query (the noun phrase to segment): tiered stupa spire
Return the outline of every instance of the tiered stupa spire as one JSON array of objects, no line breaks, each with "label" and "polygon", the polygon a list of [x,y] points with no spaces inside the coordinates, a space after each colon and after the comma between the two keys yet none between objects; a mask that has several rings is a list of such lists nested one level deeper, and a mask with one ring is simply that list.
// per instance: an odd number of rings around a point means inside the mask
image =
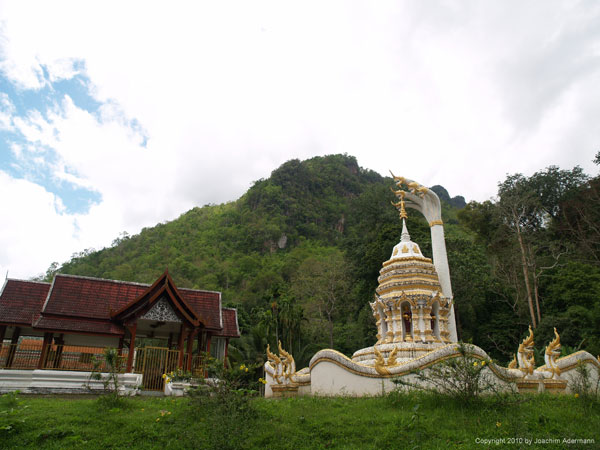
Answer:
[{"label": "tiered stupa spire", "polygon": [[401,242],[409,242],[411,241],[409,233],[407,229],[406,222],[404,218],[402,221],[402,227]]},{"label": "tiered stupa spire", "polygon": [[375,363],[376,350],[389,355],[394,351],[394,356],[400,361],[413,358],[449,341],[448,322],[449,300],[443,296],[437,272],[431,259],[423,255],[418,244],[412,241],[407,226],[408,215],[406,211],[405,198],[408,193],[401,188],[405,179],[399,179],[396,184],[400,189],[392,191],[399,201],[391,203],[398,211],[402,226],[401,239],[394,247],[389,260],[382,263],[375,298],[371,305],[377,325],[377,342],[375,346],[357,351],[353,356],[353,360],[368,364]]}]

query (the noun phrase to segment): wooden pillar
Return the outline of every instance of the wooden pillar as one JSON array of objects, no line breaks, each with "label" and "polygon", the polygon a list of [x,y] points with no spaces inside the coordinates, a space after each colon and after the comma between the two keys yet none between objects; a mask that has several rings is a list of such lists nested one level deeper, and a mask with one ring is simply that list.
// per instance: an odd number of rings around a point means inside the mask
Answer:
[{"label": "wooden pillar", "polygon": [[128,358],[127,362],[126,373],[131,373],[133,368],[133,360],[135,349],[135,341],[137,329],[137,322],[132,325],[133,326],[128,327],[130,334],[130,338]]},{"label": "wooden pillar", "polygon": [[169,333],[167,348],[170,350],[172,346],[173,334],[174,333]]},{"label": "wooden pillar", "polygon": [[17,348],[16,349],[20,335],[20,331],[21,331],[20,327],[15,327],[11,340],[11,344],[9,350],[9,352],[7,357],[6,368],[10,368],[12,365]]},{"label": "wooden pillar", "polygon": [[118,356],[120,357],[122,356],[122,352],[124,345],[124,336],[122,336],[119,338],[118,349]]},{"label": "wooden pillar", "polygon": [[192,357],[193,345],[194,339],[196,332],[194,329],[190,329],[187,340],[187,352],[186,371],[191,371],[192,363]]},{"label": "wooden pillar", "polygon": [[227,367],[227,363],[228,351],[229,338],[226,338],[225,341],[224,361],[224,365],[225,369]]},{"label": "wooden pillar", "polygon": [[179,355],[178,360],[178,368],[181,369],[183,368],[184,348],[184,342],[185,326],[183,323],[180,328],[180,330],[178,344]]},{"label": "wooden pillar", "polygon": [[[210,356],[211,337],[211,333],[204,331],[206,332],[203,332],[204,337],[204,341],[203,343],[205,350],[207,356],[205,361],[203,361],[203,365],[206,369],[206,362],[209,360]],[[206,378],[208,375],[208,371],[204,370],[203,375]]]},{"label": "wooden pillar", "polygon": [[198,332],[197,335],[197,350],[198,356],[201,356],[201,352],[203,352],[203,345],[202,347],[203,335],[205,334],[204,330],[203,332]]},{"label": "wooden pillar", "polygon": [[206,340],[206,351],[209,355],[210,354],[211,346],[211,334],[207,333]]},{"label": "wooden pillar", "polygon": [[64,346],[64,334],[60,334],[59,337],[55,338],[54,339],[55,344],[57,345],[57,349],[53,366],[55,368],[59,368],[61,363]]},{"label": "wooden pillar", "polygon": [[44,338],[41,352],[40,357],[38,361],[37,369],[44,369],[48,355],[49,345],[51,347],[53,334],[46,332],[48,333],[44,333]]},{"label": "wooden pillar", "polygon": [[4,340],[7,327],[8,326],[2,325],[0,325],[0,356],[1,354],[2,349],[3,345],[3,342]]}]

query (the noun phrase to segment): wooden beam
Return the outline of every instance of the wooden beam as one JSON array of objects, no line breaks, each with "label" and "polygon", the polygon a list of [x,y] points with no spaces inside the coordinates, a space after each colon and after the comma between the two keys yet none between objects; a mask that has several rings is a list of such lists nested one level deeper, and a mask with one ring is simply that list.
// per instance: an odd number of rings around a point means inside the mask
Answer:
[{"label": "wooden beam", "polygon": [[46,364],[46,360],[48,355],[48,348],[52,343],[53,334],[51,333],[44,333],[44,338],[41,352],[40,357],[38,361],[37,369],[44,369]]},{"label": "wooden beam", "polygon": [[0,354],[2,349],[4,339],[5,337],[7,326],[5,325],[0,325]]},{"label": "wooden beam", "polygon": [[211,334],[209,333],[207,333],[206,340],[206,351],[209,356],[210,356],[211,340]]},{"label": "wooden beam", "polygon": [[127,373],[131,373],[133,368],[133,360],[135,349],[135,341],[137,329],[137,322],[131,326],[127,327],[130,333],[130,337],[129,350],[126,371]]},{"label": "wooden beam", "polygon": [[192,355],[194,338],[196,333],[196,329],[190,329],[187,340],[187,352],[186,371],[191,371],[192,361]]},{"label": "wooden beam", "polygon": [[60,334],[59,336],[54,338],[54,341],[57,346],[57,350],[53,366],[55,368],[59,368],[61,363],[62,355],[64,347],[64,334]]},{"label": "wooden beam", "polygon": [[120,357],[122,356],[122,352],[124,345],[124,336],[122,336],[119,338],[118,349],[118,356]]},{"label": "wooden beam", "polygon": [[224,365],[225,369],[227,367],[227,363],[228,351],[229,338],[226,338],[225,343],[224,360]]},{"label": "wooden beam", "polygon": [[17,349],[16,349],[20,335],[21,329],[20,327],[15,327],[11,340],[11,344],[7,358],[6,367],[9,368],[11,367],[14,359],[15,354]]},{"label": "wooden beam", "polygon": [[177,367],[181,369],[183,368],[184,348],[184,342],[185,326],[182,322],[180,329],[178,344],[179,355],[178,360],[178,365]]}]

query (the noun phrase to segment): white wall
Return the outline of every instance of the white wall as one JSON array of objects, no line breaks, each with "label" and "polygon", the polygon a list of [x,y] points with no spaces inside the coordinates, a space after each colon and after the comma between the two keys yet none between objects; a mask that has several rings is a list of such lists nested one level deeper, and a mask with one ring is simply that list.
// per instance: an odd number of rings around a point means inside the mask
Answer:
[{"label": "white wall", "polygon": [[[64,336],[65,345],[82,346],[105,347],[109,347],[118,348],[119,341],[119,337],[109,337],[88,335],[66,334]],[[59,336],[56,333],[54,336],[55,337]]]},{"label": "white wall", "polygon": [[[49,394],[62,393],[73,393],[86,394],[91,392],[85,386],[89,380],[90,372],[65,371],[51,370],[0,370],[0,393],[4,393],[18,390],[24,393]],[[120,391],[126,395],[132,395],[136,393],[138,388],[142,383],[142,374],[133,374],[119,374],[119,380],[121,387]],[[101,381],[94,380],[88,383],[93,391],[102,391],[104,387]],[[105,377],[109,374],[101,374]]]}]

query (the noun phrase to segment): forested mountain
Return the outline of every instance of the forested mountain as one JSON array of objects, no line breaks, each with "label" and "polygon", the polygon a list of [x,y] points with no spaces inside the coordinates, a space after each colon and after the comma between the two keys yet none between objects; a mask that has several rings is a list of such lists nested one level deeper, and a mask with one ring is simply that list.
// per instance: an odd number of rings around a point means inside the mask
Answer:
[{"label": "forested mountain", "polygon": [[[400,238],[401,228],[396,210],[390,205],[392,180],[360,167],[353,156],[333,155],[304,161],[290,160],[274,171],[269,178],[257,181],[238,201],[192,209],[173,221],[148,228],[133,237],[123,233],[110,248],[79,253],[61,267],[51,266],[45,276],[49,279],[57,272],[150,283],[167,267],[178,286],[222,291],[225,305],[238,307],[243,338],[236,343],[232,356],[249,362],[262,360],[267,342],[274,346],[280,338],[285,348],[292,351],[299,365],[305,364],[316,350],[330,346],[347,354],[374,343],[375,328],[368,302],[372,300],[379,270]],[[577,168],[567,172],[551,167],[528,178],[515,174],[499,185],[498,201],[466,204],[462,196],[452,198],[442,186],[433,187],[442,200],[447,247],[458,321],[459,336],[480,346],[502,361],[510,359],[529,324],[535,322],[538,347],[547,342],[554,325],[558,328],[564,345],[575,347],[581,344],[590,351],[600,353],[600,301],[600,235],[596,227],[600,213],[598,178],[590,179]],[[409,231],[426,255],[431,255],[429,227],[419,213],[409,211]]]}]

